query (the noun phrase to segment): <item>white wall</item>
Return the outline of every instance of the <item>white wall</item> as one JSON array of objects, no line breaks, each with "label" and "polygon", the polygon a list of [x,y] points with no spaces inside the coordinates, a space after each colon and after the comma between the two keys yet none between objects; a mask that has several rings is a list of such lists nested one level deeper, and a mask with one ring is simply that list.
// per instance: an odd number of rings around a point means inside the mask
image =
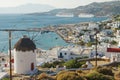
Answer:
[{"label": "white wall", "polygon": [[97,23],[89,23],[88,31],[89,30],[93,30],[95,28],[99,29],[99,27]]},{"label": "white wall", "polygon": [[20,51],[16,51],[14,48],[14,73],[21,74],[26,74],[30,72],[31,70],[31,63],[34,63],[34,69],[36,65],[36,54],[32,51],[28,51],[24,52]]},{"label": "white wall", "polygon": [[[111,53],[111,62],[118,61],[116,62],[120,62],[120,53]],[[115,59],[116,60],[113,59],[114,57]]]}]

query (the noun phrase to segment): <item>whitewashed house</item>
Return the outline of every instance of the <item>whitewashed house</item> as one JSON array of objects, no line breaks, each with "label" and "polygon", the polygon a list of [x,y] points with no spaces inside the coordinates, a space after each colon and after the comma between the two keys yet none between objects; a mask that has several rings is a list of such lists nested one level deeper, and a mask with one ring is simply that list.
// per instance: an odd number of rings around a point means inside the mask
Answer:
[{"label": "whitewashed house", "polygon": [[57,54],[58,54],[58,58],[61,58],[67,61],[67,60],[74,59],[73,53],[74,54],[70,49],[64,48],[62,49],[60,49]]},{"label": "whitewashed house", "polygon": [[81,56],[80,53],[80,48],[78,47],[73,47],[69,48],[71,47],[65,47],[67,48],[62,48],[58,50],[57,54],[59,59],[62,59],[66,61],[72,59],[74,59]]},{"label": "whitewashed house", "polygon": [[[91,52],[89,56],[89,58],[93,58],[96,57],[96,51],[94,50],[92,51]],[[104,56],[104,52],[100,51],[97,51],[97,57],[103,57]]]},{"label": "whitewashed house", "polygon": [[120,39],[120,30],[117,30],[116,35],[116,37]]},{"label": "whitewashed house", "polygon": [[80,31],[84,29],[84,27],[79,26],[81,27],[75,27],[76,32],[82,32]]},{"label": "whitewashed house", "polygon": [[119,28],[120,26],[120,21],[116,21],[114,22],[113,22],[111,27],[114,28]]},{"label": "whitewashed house", "polygon": [[84,36],[80,36],[82,37],[82,41],[87,42],[85,43],[90,42],[91,38],[90,40],[90,35],[82,35]]},{"label": "whitewashed house", "polygon": [[89,30],[93,30],[96,29],[94,28],[99,29],[99,25],[98,24],[93,22],[89,22],[88,27],[87,29]]},{"label": "whitewashed house", "polygon": [[107,48],[107,49],[106,57],[110,58],[111,63],[112,62],[116,62],[114,61],[119,62],[120,62],[120,48]]},{"label": "whitewashed house", "polygon": [[101,36],[107,36],[113,34],[113,31],[109,29],[105,29],[107,30],[102,30],[100,33]]},{"label": "whitewashed house", "polygon": [[112,23],[107,23],[107,26],[112,26]]},{"label": "whitewashed house", "polygon": [[99,41],[103,41],[103,42],[115,40],[113,38],[105,36],[100,36],[99,39]]},{"label": "whitewashed house", "polygon": [[68,47],[64,47],[58,50],[57,55],[59,59],[62,59],[66,61],[72,59],[74,59],[80,57],[89,57],[89,53],[91,52],[92,48],[85,48],[78,46],[72,46]]},{"label": "whitewashed house", "polygon": [[15,44],[14,49],[14,73],[21,74],[29,74],[35,71],[33,70],[36,70],[36,53],[35,52],[36,46],[32,40],[29,39],[31,38],[24,37],[22,38]]}]

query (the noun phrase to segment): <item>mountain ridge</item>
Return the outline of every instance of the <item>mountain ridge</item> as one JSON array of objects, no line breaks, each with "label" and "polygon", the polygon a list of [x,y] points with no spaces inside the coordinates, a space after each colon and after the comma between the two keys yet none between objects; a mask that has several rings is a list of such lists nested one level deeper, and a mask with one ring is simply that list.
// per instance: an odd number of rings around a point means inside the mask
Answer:
[{"label": "mountain ridge", "polygon": [[77,16],[81,13],[94,14],[92,15],[99,16],[109,16],[113,15],[120,14],[120,9],[119,11],[120,7],[120,1],[108,1],[106,2],[101,2],[97,3],[99,2],[94,2],[84,6],[79,6],[75,8],[69,9],[55,9],[48,12],[41,13],[37,12],[38,13],[34,13],[32,14],[39,15],[55,15],[61,13],[65,13],[63,14],[70,13],[74,14],[74,16]]}]

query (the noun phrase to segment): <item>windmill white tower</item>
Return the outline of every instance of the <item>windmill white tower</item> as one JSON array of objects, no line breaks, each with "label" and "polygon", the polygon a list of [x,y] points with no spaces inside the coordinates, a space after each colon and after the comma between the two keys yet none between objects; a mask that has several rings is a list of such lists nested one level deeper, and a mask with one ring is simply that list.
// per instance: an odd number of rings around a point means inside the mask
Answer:
[{"label": "windmill white tower", "polygon": [[21,74],[27,74],[35,70],[36,68],[36,53],[35,52],[36,46],[32,40],[29,39],[31,38],[25,37],[22,38],[15,44],[14,49],[14,73]]}]

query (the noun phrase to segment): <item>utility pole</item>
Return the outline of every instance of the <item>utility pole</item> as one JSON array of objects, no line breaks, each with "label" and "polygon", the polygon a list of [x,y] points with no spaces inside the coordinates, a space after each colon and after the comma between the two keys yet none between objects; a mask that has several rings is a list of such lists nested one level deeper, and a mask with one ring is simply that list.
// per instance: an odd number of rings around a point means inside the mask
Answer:
[{"label": "utility pole", "polygon": [[97,38],[97,34],[100,32],[95,28],[94,27],[95,35],[94,33],[95,37],[95,44],[96,42],[95,47],[95,67],[97,67],[97,54],[98,56],[97,49],[97,42],[98,44]]},{"label": "utility pole", "polygon": [[11,35],[11,31],[9,31],[9,59],[10,71],[10,80],[12,80],[12,69],[11,56],[11,42],[12,36]]},{"label": "utility pole", "polygon": [[96,52],[95,63],[95,67],[97,67],[97,54],[98,56],[97,49],[97,31],[96,34],[96,50],[95,48]]}]

